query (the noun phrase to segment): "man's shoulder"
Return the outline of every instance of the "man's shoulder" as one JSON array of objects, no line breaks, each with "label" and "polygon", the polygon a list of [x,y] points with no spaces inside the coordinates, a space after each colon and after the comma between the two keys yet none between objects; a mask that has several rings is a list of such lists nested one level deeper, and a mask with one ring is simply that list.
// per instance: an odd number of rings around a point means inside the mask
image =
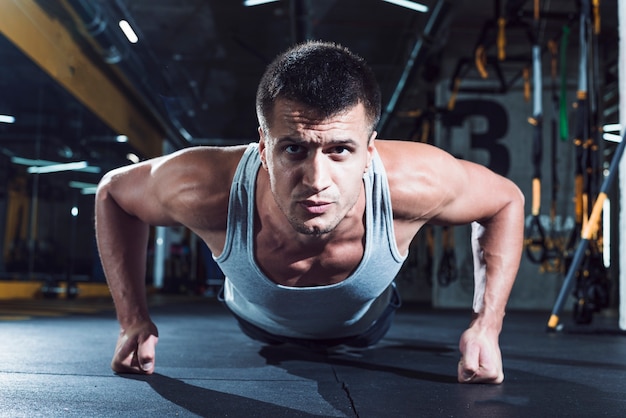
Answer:
[{"label": "man's shoulder", "polygon": [[189,147],[167,156],[159,166],[153,166],[156,185],[161,202],[173,213],[173,217],[180,223],[201,233],[205,239],[209,236],[207,231],[225,230],[230,188],[236,171],[243,154],[248,147],[244,145],[223,147],[203,146]]},{"label": "man's shoulder", "polygon": [[446,152],[429,144],[406,141],[381,140],[376,142],[376,147],[385,169],[391,195],[393,209],[395,218],[410,219],[423,219],[442,201],[447,189],[446,181],[449,177],[446,172],[451,169],[451,164],[455,159]]},{"label": "man's shoulder", "polygon": [[210,181],[215,180],[220,180],[220,184],[226,179],[233,176],[242,157],[248,146],[246,145],[239,145],[237,146],[197,146],[185,148],[166,156],[162,157],[161,161],[155,161],[154,167],[163,168],[168,172],[176,172],[194,177],[199,181],[206,180]]},{"label": "man's shoulder", "polygon": [[195,146],[182,149],[172,154],[171,153],[171,158],[176,160],[177,164],[188,163],[188,162],[193,163],[197,161],[202,162],[205,160],[214,160],[224,165],[230,165],[239,161],[249,145],[221,146],[206,146]]},{"label": "man's shoulder", "polygon": [[153,160],[150,171],[156,187],[168,195],[186,192],[196,199],[200,196],[213,195],[228,191],[240,161],[248,146],[237,146],[220,147],[212,146],[197,146],[185,148],[168,155]]},{"label": "man's shoulder", "polygon": [[376,146],[377,152],[388,174],[398,173],[404,175],[415,172],[421,169],[424,169],[434,163],[434,159],[441,158],[445,152],[431,145],[417,142],[396,140],[376,140]]}]

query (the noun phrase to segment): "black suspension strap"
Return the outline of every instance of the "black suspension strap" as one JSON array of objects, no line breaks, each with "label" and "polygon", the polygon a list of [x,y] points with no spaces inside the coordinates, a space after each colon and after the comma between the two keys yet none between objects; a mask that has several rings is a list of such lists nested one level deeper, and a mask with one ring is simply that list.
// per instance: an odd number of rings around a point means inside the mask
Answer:
[{"label": "black suspension strap", "polygon": [[532,39],[533,89],[533,116],[528,119],[533,127],[532,156],[533,171],[532,184],[532,196],[531,215],[530,222],[527,228],[526,237],[526,253],[529,259],[534,263],[541,264],[545,260],[546,254],[546,235],[540,219],[541,203],[541,168],[543,160],[543,127],[542,92],[543,88],[542,83],[542,54],[541,47],[539,43],[539,6],[538,1],[535,1],[535,8],[534,29]]},{"label": "black suspension strap", "polygon": [[586,223],[586,218],[584,204],[585,148],[586,140],[589,136],[588,70],[588,31],[590,7],[589,0],[581,0],[581,9],[579,21],[580,31],[579,73],[576,108],[576,128],[574,141],[575,151],[574,212],[575,216],[575,225],[572,231],[566,250],[569,256],[576,247],[584,223]]},{"label": "black suspension strap", "polygon": [[550,86],[552,107],[551,112],[550,127],[551,179],[550,210],[549,214],[550,222],[550,228],[545,240],[545,246],[546,250],[544,260],[541,266],[541,272],[560,272],[562,268],[561,256],[562,256],[563,245],[561,237],[557,232],[557,202],[560,186],[558,172],[557,147],[559,132],[558,134],[559,116],[559,96],[557,90],[558,66],[558,45],[557,41],[553,39],[548,42],[548,48],[551,58],[550,74],[551,84]]},{"label": "black suspension strap", "polygon": [[454,231],[453,227],[447,226],[442,227],[442,241],[443,253],[440,262],[437,276],[439,285],[446,287],[448,286],[458,278],[454,239]]},{"label": "black suspension strap", "polygon": [[560,120],[559,129],[560,136],[562,141],[569,141],[568,103],[567,100],[567,51],[568,47],[570,30],[569,26],[565,25],[562,29],[562,34],[560,48],[560,61],[559,65],[560,71],[560,84],[559,107]]},{"label": "black suspension strap", "polygon": [[[576,300],[574,307],[574,320],[580,324],[587,324],[592,321],[593,313],[598,312],[609,305],[609,294],[611,285],[603,259],[602,238],[602,231],[599,227],[600,219],[592,219],[590,211],[591,203],[597,201],[599,194],[599,185],[601,177],[600,168],[600,154],[599,149],[601,138],[598,78],[599,71],[598,54],[598,34],[599,28],[591,25],[592,18],[589,16],[589,24],[587,28],[588,72],[589,134],[585,146],[585,169],[583,202],[584,218],[585,223],[597,222],[599,224],[590,226],[594,231],[593,236],[589,237],[589,244],[581,267],[577,275],[577,281],[574,293]],[[594,5],[593,11],[597,14],[598,10]],[[600,22],[596,17],[593,22]]]},{"label": "black suspension strap", "polygon": [[[576,204],[576,210],[580,211],[581,225],[579,241],[568,268],[566,277],[548,323],[548,330],[555,330],[558,325],[560,312],[575,280],[576,284],[573,294],[576,299],[574,307],[574,320],[578,323],[590,323],[593,314],[608,305],[610,284],[602,258],[600,228],[603,207],[609,189],[618,169],[619,162],[626,146],[626,139],[623,137],[615,152],[607,174],[598,190],[600,177],[598,150],[600,133],[599,122],[597,74],[598,69],[597,31],[592,31],[591,6],[589,0],[582,0],[580,20],[581,54],[578,102],[577,147],[579,160],[576,175],[582,177],[578,182],[580,197]],[[581,108],[586,112],[582,115]]]}]

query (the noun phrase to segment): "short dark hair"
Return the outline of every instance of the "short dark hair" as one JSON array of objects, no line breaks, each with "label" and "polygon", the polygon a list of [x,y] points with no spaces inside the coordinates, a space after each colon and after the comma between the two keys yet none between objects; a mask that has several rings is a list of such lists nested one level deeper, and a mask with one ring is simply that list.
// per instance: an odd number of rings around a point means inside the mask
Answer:
[{"label": "short dark hair", "polygon": [[281,54],[268,66],[259,84],[256,97],[256,112],[263,129],[267,128],[264,124],[271,117],[275,101],[280,98],[291,100],[301,103],[319,112],[321,117],[329,117],[362,103],[373,132],[379,120],[381,109],[381,98],[380,89],[373,72],[364,59],[341,45],[329,42],[317,41],[310,41],[293,46]]}]

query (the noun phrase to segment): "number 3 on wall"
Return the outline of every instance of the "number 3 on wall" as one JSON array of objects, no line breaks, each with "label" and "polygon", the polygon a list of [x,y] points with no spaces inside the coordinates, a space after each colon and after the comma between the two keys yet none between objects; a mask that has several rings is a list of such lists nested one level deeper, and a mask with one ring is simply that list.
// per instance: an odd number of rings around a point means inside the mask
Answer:
[{"label": "number 3 on wall", "polygon": [[498,174],[505,176],[508,174],[510,166],[510,155],[506,146],[498,142],[503,139],[508,129],[508,115],[505,109],[500,103],[492,101],[480,99],[474,99],[470,100],[458,100],[453,110],[443,114],[442,123],[444,127],[462,127],[465,120],[469,118],[478,116],[484,117],[487,122],[487,128],[485,132],[470,132],[470,147],[473,149],[483,149],[487,151],[489,155],[489,162],[486,166]]}]

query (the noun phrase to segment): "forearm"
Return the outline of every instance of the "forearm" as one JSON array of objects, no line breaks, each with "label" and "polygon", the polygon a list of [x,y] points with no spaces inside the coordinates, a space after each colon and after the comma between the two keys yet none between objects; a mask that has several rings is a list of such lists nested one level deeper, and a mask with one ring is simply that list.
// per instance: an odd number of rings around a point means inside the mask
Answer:
[{"label": "forearm", "polygon": [[523,203],[514,202],[505,207],[493,218],[483,224],[476,222],[472,224],[472,249],[474,257],[475,290],[473,307],[475,314],[475,321],[479,321],[486,326],[493,328],[499,332],[503,321],[506,305],[518,271],[522,252],[523,238]]},{"label": "forearm", "polygon": [[147,246],[149,231],[149,226],[135,217],[127,213],[118,205],[105,186],[99,190],[96,200],[95,218],[96,222],[96,234],[99,253],[105,274],[116,308],[118,319],[122,328],[125,329],[138,322],[149,319],[147,306],[145,281]]}]

